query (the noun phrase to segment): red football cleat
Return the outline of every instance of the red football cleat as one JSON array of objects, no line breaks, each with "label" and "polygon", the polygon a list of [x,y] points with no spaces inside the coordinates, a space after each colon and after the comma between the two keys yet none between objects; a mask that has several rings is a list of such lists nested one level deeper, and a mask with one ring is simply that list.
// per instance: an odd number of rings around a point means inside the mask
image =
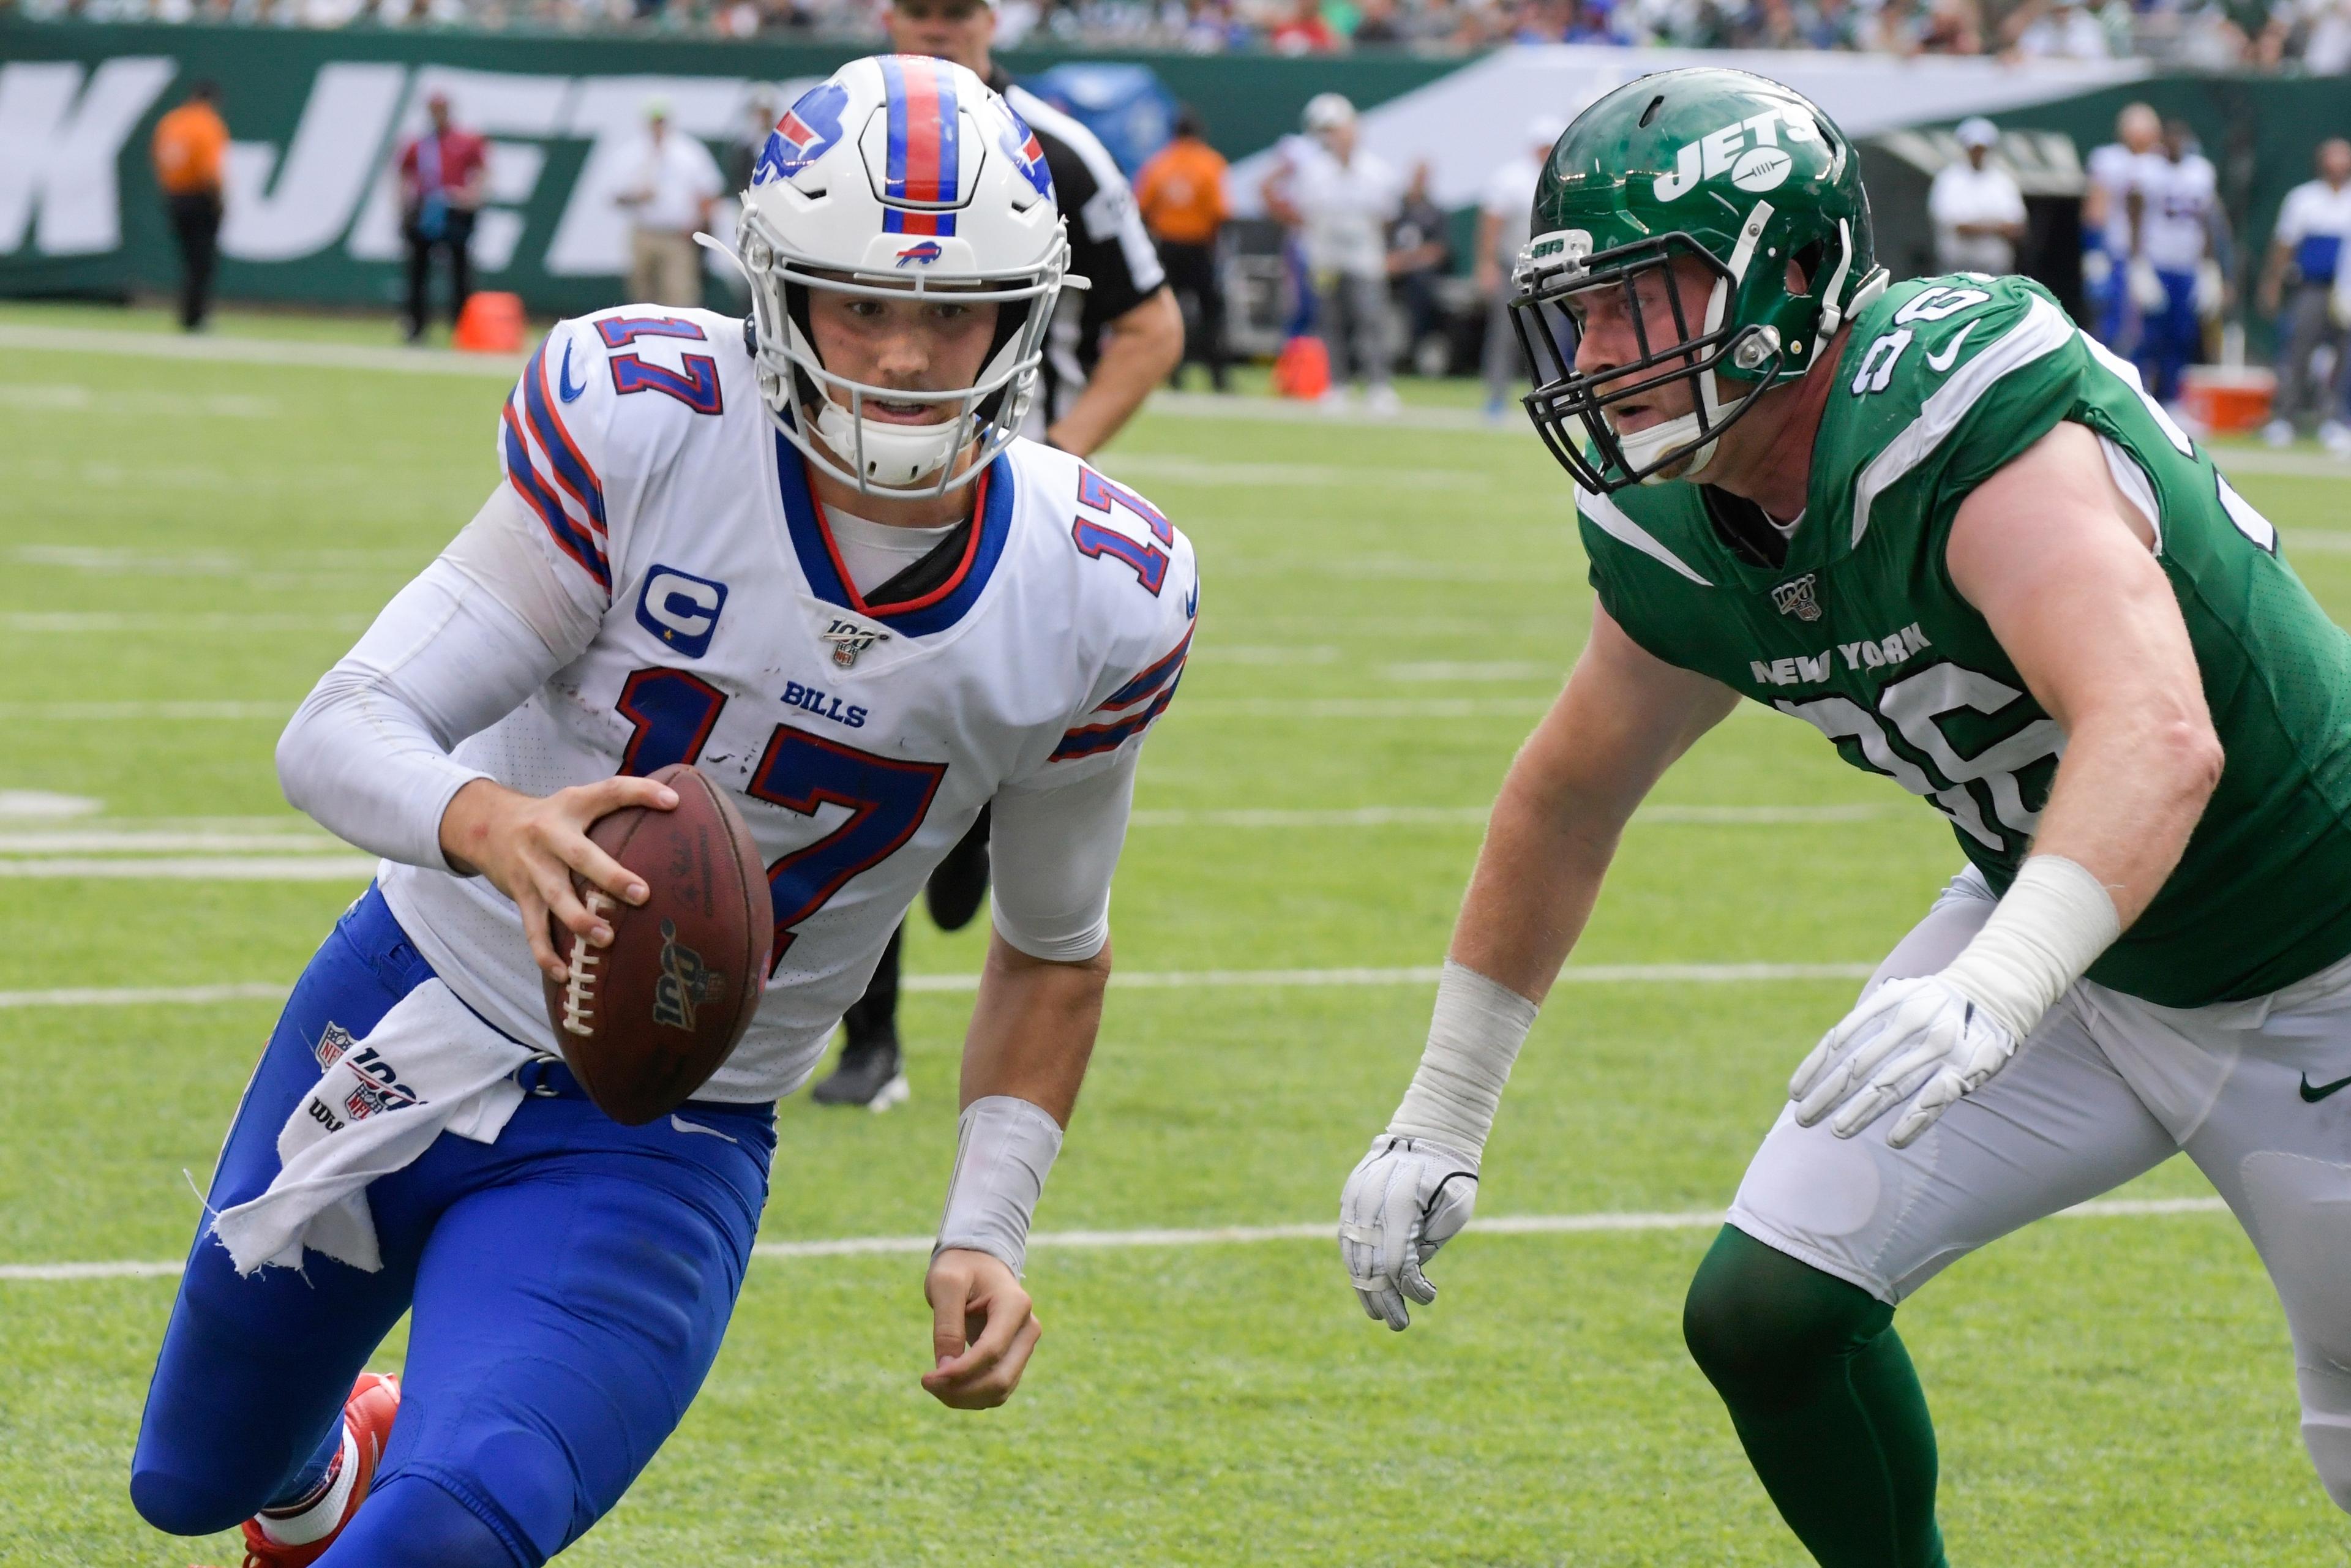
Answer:
[{"label": "red football cleat", "polygon": [[355,1441],[357,1472],[346,1504],[333,1529],[318,1541],[299,1545],[277,1544],[263,1533],[258,1519],[246,1521],[242,1527],[247,1547],[242,1568],[306,1568],[325,1553],[366,1499],[398,1410],[401,1395],[397,1375],[369,1373],[360,1375],[344,1407],[344,1424]]}]

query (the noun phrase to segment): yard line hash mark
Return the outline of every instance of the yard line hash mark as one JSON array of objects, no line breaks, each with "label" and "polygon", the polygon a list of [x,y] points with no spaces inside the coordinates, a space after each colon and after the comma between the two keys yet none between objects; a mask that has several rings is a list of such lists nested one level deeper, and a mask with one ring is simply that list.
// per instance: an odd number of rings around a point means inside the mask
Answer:
[{"label": "yard line hash mark", "polygon": [[[1285,1241],[1327,1241],[1335,1238],[1335,1221],[1263,1226],[1047,1231],[1029,1236],[1031,1249],[1167,1249]],[[1712,1229],[1727,1218],[1721,1211],[1659,1212],[1603,1212],[1583,1214],[1506,1216],[1472,1219],[1468,1230],[1487,1235],[1566,1235]],[[758,1243],[753,1248],[754,1258],[779,1260],[872,1255],[927,1255],[936,1239],[926,1235],[850,1238]],[[61,1282],[93,1279],[175,1277],[183,1270],[180,1261],[118,1260],[0,1265],[0,1282]],[[2227,1206],[2218,1197],[2093,1200],[2058,1213],[2060,1218],[2151,1218],[2225,1213]]]},{"label": "yard line hash mark", "polygon": [[[1434,985],[1442,972],[1438,966],[1390,967],[1144,971],[1113,972],[1110,984],[1118,988],[1354,988]],[[1570,965],[1560,974],[1560,984],[1733,984],[1859,980],[1875,972],[1872,963]],[[0,991],[0,1009],[50,1007],[89,1008],[164,1005],[181,1006],[282,998],[290,988],[284,982],[246,982],[186,988],[92,988]],[[901,984],[914,992],[960,993],[977,990],[979,976],[971,974],[908,975]]]}]

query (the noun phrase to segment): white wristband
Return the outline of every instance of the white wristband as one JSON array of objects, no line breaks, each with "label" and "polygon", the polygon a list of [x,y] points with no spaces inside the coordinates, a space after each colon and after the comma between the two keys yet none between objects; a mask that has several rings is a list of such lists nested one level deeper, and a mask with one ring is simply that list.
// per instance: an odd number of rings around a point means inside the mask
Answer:
[{"label": "white wristband", "polygon": [[2047,1010],[2121,934],[2118,912],[2108,891],[2089,870],[2064,857],[2038,853],[2027,859],[1980,932],[1940,974],[1941,979],[1991,1014],[2021,1042]]},{"label": "white wristband", "polygon": [[1063,1131],[1050,1114],[1030,1102],[995,1094],[974,1101],[959,1118],[959,1145],[934,1254],[951,1248],[976,1250],[998,1258],[1018,1276],[1022,1272],[1029,1228],[1047,1177],[1062,1142]]},{"label": "white wristband", "polygon": [[1426,1138],[1477,1161],[1480,1156],[1513,1064],[1538,1013],[1536,1004],[1480,974],[1448,959],[1443,967],[1428,1040],[1421,1061],[1388,1129],[1391,1134]]}]

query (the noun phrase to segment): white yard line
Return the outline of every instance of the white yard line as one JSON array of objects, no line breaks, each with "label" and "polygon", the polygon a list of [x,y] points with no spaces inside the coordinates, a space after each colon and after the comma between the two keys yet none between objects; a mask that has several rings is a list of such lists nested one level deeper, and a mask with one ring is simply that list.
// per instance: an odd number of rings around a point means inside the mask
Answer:
[{"label": "white yard line", "polygon": [[[1130,825],[1139,828],[1208,827],[1243,829],[1358,828],[1410,825],[1483,825],[1490,812],[1488,807],[1375,806],[1352,809],[1306,810],[1251,809],[1205,810],[1141,809],[1132,813]],[[1813,806],[1658,805],[1643,806],[1633,821],[1636,824],[1771,825],[1858,821],[1896,815],[1898,807],[1864,804]]]},{"label": "white yard line", "polygon": [[[1114,972],[1111,984],[1119,988],[1367,988],[1435,985],[1441,972],[1437,967],[1426,967]],[[1569,965],[1560,975],[1561,984],[1727,984],[1857,980],[1874,972],[1871,963],[1818,964],[1715,964]],[[288,988],[281,982],[245,982],[182,988],[86,988],[0,992],[0,1009],[37,1008],[88,1009],[159,1005],[183,1006],[283,998]],[[968,993],[977,988],[977,973],[905,976],[901,986],[911,992]]]},{"label": "white yard line", "polygon": [[379,862],[373,858],[356,854],[320,853],[302,855],[152,857],[112,859],[77,857],[0,859],[0,879],[172,880],[215,882],[363,882],[373,875]]},{"label": "white yard line", "polygon": [[[333,882],[372,876],[378,862],[330,836],[291,825],[257,831],[203,827],[0,831],[0,879],[266,882]],[[1374,807],[1321,810],[1143,810],[1133,813],[1132,825],[1138,830],[1359,830],[1392,827],[1479,827],[1487,821],[1489,807]],[[1889,817],[1896,808],[1864,804],[1813,806],[1667,805],[1645,807],[1634,819],[1634,825],[1776,825],[1849,822]]]},{"label": "white yard line", "polygon": [[0,347],[18,350],[312,368],[469,376],[512,382],[525,361],[523,357],[457,353],[446,350],[228,337],[202,337],[0,324]]},{"label": "white yard line", "polygon": [[0,703],[0,718],[14,722],[40,721],[80,723],[99,722],[214,721],[263,720],[282,724],[295,712],[297,699],[266,702],[228,700],[18,703]]},{"label": "white yard line", "polygon": [[1175,704],[1171,714],[1188,719],[1451,719],[1482,717],[1528,717],[1541,715],[1552,704],[1548,696],[1410,699],[1343,697],[1330,698],[1202,698]]},{"label": "white yard line", "polygon": [[[1281,1225],[1048,1231],[1029,1238],[1031,1249],[1170,1249],[1285,1241],[1328,1241],[1334,1237],[1335,1222],[1328,1220]],[[1726,1220],[1720,1211],[1609,1212],[1481,1218],[1471,1221],[1469,1230],[1490,1235],[1594,1234],[1713,1229]],[[879,1236],[758,1243],[752,1250],[757,1259],[789,1260],[870,1255],[925,1255],[935,1247],[931,1236]],[[123,1260],[0,1265],[0,1282],[54,1282],[117,1278],[176,1277],[183,1266],[175,1260]],[[2218,1197],[2095,1200],[2061,1212],[2057,1218],[2144,1218],[2224,1213],[2227,1206]]]},{"label": "white yard line", "polygon": [[253,1000],[282,1001],[290,988],[278,982],[248,982],[179,988],[72,988],[40,990],[0,991],[0,1009],[32,1008],[89,1009],[141,1006],[188,1006]]},{"label": "white yard line", "polygon": [[208,634],[277,632],[360,631],[371,623],[368,614],[329,615],[266,613],[159,613],[108,612],[32,612],[0,613],[0,630],[49,635],[101,633]]},{"label": "white yard line", "polygon": [[350,845],[313,829],[246,832],[209,831],[180,831],[126,829],[110,831],[68,830],[0,832],[0,854],[57,855],[124,853],[229,854],[350,852]]}]

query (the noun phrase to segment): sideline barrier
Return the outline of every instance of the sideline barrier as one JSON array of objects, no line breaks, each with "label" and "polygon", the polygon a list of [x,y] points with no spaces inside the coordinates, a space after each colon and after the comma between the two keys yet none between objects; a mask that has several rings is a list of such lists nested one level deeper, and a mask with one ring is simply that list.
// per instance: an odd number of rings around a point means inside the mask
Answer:
[{"label": "sideline barrier", "polygon": [[[666,98],[675,126],[722,149],[748,127],[750,104],[762,91],[783,102],[867,46],[473,34],[372,28],[333,31],[146,24],[34,23],[0,10],[0,297],[156,294],[175,288],[179,266],[146,152],[154,122],[198,78],[216,79],[233,136],[218,287],[222,298],[391,308],[403,292],[397,201],[387,166],[435,90],[449,93],[462,122],[490,139],[489,201],[475,227],[472,258],[482,287],[516,295],[533,311],[581,312],[617,301],[626,253],[625,220],[613,202],[646,99]],[[1405,167],[1426,161],[1438,203],[1465,209],[1535,111],[1565,112],[1634,75],[1696,61],[1767,70],[1813,95],[1856,139],[1989,110],[2005,129],[2061,131],[2085,149],[2108,139],[2116,109],[2137,96],[2191,120],[2217,162],[2241,233],[2262,241],[2284,190],[2308,177],[2312,148],[2344,122],[2344,78],[2141,78],[2132,64],[2007,67],[1991,60],[1551,47],[1509,48],[1471,57],[1133,55],[1201,113],[1214,142],[1233,160],[1236,206],[1251,209],[1269,152],[1315,92],[1343,90],[1362,108],[1364,144]],[[1023,50],[1003,57],[1023,78],[1078,55]],[[710,303],[733,307],[732,277],[714,272]]]}]

